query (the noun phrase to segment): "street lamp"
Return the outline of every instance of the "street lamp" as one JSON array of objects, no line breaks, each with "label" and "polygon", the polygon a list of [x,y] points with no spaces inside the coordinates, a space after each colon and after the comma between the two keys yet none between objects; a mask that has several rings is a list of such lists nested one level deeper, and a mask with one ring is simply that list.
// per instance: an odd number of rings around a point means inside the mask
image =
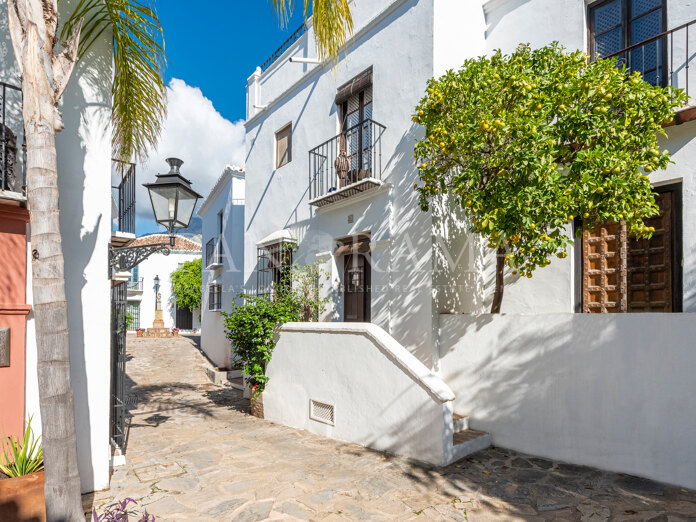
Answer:
[{"label": "street lamp", "polygon": [[148,190],[156,221],[168,229],[170,236],[169,243],[162,243],[132,247],[115,248],[109,245],[109,268],[124,271],[129,270],[153,254],[159,252],[165,255],[169,255],[171,248],[175,246],[175,230],[188,227],[197,201],[201,196],[191,188],[191,182],[180,174],[180,168],[184,161],[177,158],[167,158],[171,170],[166,174],[157,174],[155,183],[143,184]]},{"label": "street lamp", "polygon": [[160,279],[158,275],[156,275],[154,279],[154,288],[156,296],[159,292],[160,286]]},{"label": "street lamp", "polygon": [[143,185],[148,189],[156,221],[170,231],[170,245],[174,247],[174,230],[188,227],[197,201],[201,196],[192,189],[189,181],[181,175],[180,170],[183,161],[176,158],[167,158],[171,170],[166,174],[157,174],[156,182]]}]

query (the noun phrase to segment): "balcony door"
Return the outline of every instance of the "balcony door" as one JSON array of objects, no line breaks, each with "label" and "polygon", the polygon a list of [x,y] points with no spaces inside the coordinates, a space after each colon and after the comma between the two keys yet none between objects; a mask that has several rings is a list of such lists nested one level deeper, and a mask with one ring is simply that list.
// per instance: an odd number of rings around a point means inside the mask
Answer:
[{"label": "balcony door", "polygon": [[372,86],[371,83],[338,103],[341,124],[340,151],[341,156],[344,151],[347,158],[347,165],[339,175],[339,186],[346,186],[372,176],[372,162],[371,145],[373,141],[371,121],[373,108]]},{"label": "balcony door", "polygon": [[666,0],[602,0],[589,6],[590,52],[592,59],[609,56],[634,45],[649,40],[645,43],[619,55],[619,65],[625,65],[631,70],[640,72],[646,81],[654,85],[665,85],[667,78],[666,60],[667,54],[666,37],[655,38],[666,30]]}]

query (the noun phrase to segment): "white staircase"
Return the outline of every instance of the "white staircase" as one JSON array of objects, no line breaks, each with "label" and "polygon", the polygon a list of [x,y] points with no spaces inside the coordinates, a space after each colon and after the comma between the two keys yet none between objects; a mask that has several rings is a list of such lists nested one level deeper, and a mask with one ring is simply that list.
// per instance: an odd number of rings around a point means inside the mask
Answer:
[{"label": "white staircase", "polygon": [[453,428],[451,446],[450,451],[446,452],[446,456],[444,464],[448,465],[476,452],[480,451],[488,447],[493,443],[490,434],[475,430],[469,428],[469,416],[454,413],[452,417],[453,421],[452,424]]}]

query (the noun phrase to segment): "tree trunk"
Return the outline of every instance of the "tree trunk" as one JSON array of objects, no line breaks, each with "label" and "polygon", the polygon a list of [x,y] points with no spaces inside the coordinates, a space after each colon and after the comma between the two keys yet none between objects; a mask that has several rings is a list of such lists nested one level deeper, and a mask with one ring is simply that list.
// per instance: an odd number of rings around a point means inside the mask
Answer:
[{"label": "tree trunk", "polygon": [[491,308],[491,313],[500,314],[501,308],[504,290],[504,272],[506,251],[504,247],[497,248],[496,259],[496,276],[494,296]]},{"label": "tree trunk", "polygon": [[23,111],[27,149],[27,191],[31,220],[33,310],[35,319],[39,394],[42,428],[42,443],[45,462],[45,501],[47,522],[84,522],[81,497],[70,368],[68,325],[65,291],[64,266],[60,231],[55,132],[63,129],[57,105],[72,71],[76,57],[79,27],[59,55],[54,54],[58,14],[56,0],[8,0],[10,32],[17,62],[22,75]]}]

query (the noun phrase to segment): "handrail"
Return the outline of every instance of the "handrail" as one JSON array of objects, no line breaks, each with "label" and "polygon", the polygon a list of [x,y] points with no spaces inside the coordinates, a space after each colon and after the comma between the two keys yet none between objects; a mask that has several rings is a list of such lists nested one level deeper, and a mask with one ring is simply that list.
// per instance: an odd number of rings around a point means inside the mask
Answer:
[{"label": "handrail", "polygon": [[303,23],[269,58],[265,61],[261,67],[262,71],[266,71],[287,49],[303,35],[307,32],[308,29],[306,23]]},{"label": "handrail", "polygon": [[[689,97],[693,97],[689,91],[690,83],[695,79],[690,77],[691,73],[690,68],[691,63],[694,58],[690,53],[690,38],[689,29],[696,24],[696,19],[673,28],[604,56],[595,57],[595,59],[604,59],[619,58],[618,65],[624,64],[628,69],[637,70],[651,83],[662,86],[680,86]],[[651,68],[647,76],[645,69],[641,70],[638,64],[634,69],[634,54],[638,49],[643,49],[642,62],[638,56],[639,64],[645,64],[645,48],[655,42],[661,42],[655,51],[647,50],[657,54],[654,71],[661,73],[653,79]],[[677,36],[678,32],[684,34],[683,40]],[[677,39],[677,47],[675,50],[675,39]],[[675,55],[677,60],[675,69]]]},{"label": "handrail", "polygon": [[310,204],[314,204],[318,197],[325,203],[324,195],[338,200],[380,184],[382,176],[381,139],[387,127],[371,119],[366,119],[318,145],[309,151],[309,186]]}]

